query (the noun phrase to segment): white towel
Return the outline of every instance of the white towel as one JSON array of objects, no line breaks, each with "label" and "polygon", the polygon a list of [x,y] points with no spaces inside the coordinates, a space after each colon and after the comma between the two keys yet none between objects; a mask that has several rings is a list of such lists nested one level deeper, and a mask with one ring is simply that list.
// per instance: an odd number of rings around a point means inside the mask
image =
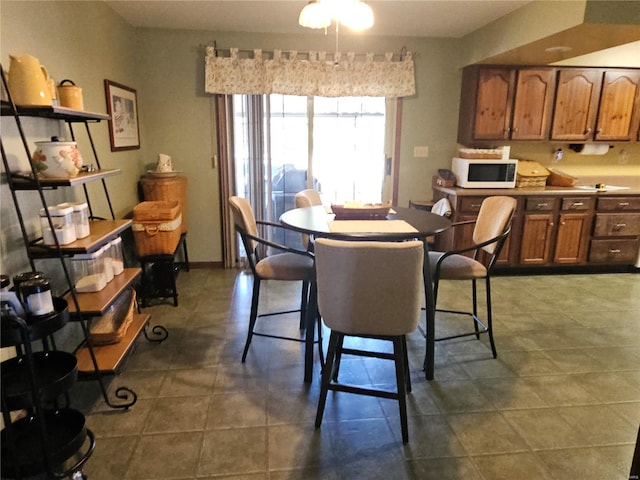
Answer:
[{"label": "white towel", "polygon": [[452,212],[450,203],[447,198],[442,198],[435,203],[432,208],[431,212],[441,216],[448,217],[450,216]]}]

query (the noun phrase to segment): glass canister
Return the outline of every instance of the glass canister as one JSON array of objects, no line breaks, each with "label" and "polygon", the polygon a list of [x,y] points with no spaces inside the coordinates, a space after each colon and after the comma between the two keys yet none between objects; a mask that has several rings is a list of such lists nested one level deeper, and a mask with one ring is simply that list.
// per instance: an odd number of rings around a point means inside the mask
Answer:
[{"label": "glass canister", "polygon": [[88,204],[85,202],[67,202],[56,205],[59,208],[73,208],[72,219],[77,239],[81,239],[87,237],[90,233]]},{"label": "glass canister", "polygon": [[24,281],[20,285],[20,291],[24,304],[26,310],[33,316],[39,316],[48,315],[54,312],[53,298],[52,297],[50,283],[47,279],[41,278],[37,278]]},{"label": "glass canister", "polygon": [[57,240],[59,244],[64,245],[68,244],[76,240],[76,232],[72,217],[73,213],[73,207],[48,207],[49,215],[51,218],[55,234],[55,238],[51,230],[47,216],[47,211],[43,207],[39,211],[42,230],[44,245],[55,245]]},{"label": "glass canister", "polygon": [[45,273],[38,271],[29,271],[27,272],[23,272],[18,274],[13,277],[13,288],[15,292],[18,296],[21,301],[25,300],[21,297],[20,288],[20,284],[28,280],[37,279],[41,278],[46,279]]},{"label": "glass canister", "polygon": [[117,237],[110,242],[109,253],[111,258],[113,271],[114,275],[120,275],[124,270],[124,265],[122,245],[122,241],[121,237]]},{"label": "glass canister", "polygon": [[76,290],[78,293],[91,292],[96,292],[104,289],[107,283],[107,279],[104,267],[104,262],[101,256],[101,249],[95,252],[86,254],[78,254],[71,257],[71,261],[72,273]]}]

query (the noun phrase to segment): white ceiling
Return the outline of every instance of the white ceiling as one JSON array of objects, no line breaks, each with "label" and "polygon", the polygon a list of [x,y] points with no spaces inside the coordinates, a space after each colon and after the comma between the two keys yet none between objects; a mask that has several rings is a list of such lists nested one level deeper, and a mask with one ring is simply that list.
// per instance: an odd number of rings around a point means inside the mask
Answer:
[{"label": "white ceiling", "polygon": [[[150,28],[292,34],[317,33],[318,31],[300,27],[297,20],[300,10],[306,5],[307,0],[149,0],[103,0],[132,26]],[[460,38],[523,6],[533,0],[368,0],[375,14],[375,24],[367,33],[373,35],[394,36],[447,37]]]}]

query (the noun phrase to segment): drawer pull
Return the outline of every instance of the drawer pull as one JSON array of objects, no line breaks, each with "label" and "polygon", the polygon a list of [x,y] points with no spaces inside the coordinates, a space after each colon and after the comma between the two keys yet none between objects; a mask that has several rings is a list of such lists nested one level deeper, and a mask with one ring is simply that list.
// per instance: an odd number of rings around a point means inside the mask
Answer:
[{"label": "drawer pull", "polygon": [[617,223],[619,224],[615,224],[614,228],[619,230],[624,228],[628,225],[625,223]]},{"label": "drawer pull", "polygon": [[618,205],[618,207],[624,207],[629,206],[629,202],[619,202]]},{"label": "drawer pull", "polygon": [[540,209],[548,206],[548,203],[538,203],[536,207],[536,208]]},{"label": "drawer pull", "polygon": [[621,250],[619,249],[609,249],[609,253],[612,254],[616,254],[621,253]]},{"label": "drawer pull", "polygon": [[584,206],[584,203],[582,202],[573,202],[571,205],[571,207],[577,207]]},{"label": "drawer pull", "polygon": [[471,204],[470,207],[475,209],[476,208],[480,208],[481,206],[481,204]]}]

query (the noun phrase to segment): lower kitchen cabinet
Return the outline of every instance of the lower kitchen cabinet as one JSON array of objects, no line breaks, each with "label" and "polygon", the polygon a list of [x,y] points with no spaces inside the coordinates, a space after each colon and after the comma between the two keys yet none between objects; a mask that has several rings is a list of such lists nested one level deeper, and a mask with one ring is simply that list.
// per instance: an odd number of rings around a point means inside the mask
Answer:
[{"label": "lower kitchen cabinet", "polygon": [[[513,219],[512,230],[497,265],[503,268],[510,269],[583,266],[632,265],[637,261],[640,249],[640,196],[635,194],[614,196],[600,193],[585,194],[576,190],[564,189],[542,189],[474,190],[434,186],[434,201],[447,197],[452,207],[451,222],[467,222],[475,219],[483,199],[491,195],[505,195],[515,197],[519,203]],[[462,248],[472,242],[473,223],[449,230],[436,238],[436,248],[443,251]]]}]

